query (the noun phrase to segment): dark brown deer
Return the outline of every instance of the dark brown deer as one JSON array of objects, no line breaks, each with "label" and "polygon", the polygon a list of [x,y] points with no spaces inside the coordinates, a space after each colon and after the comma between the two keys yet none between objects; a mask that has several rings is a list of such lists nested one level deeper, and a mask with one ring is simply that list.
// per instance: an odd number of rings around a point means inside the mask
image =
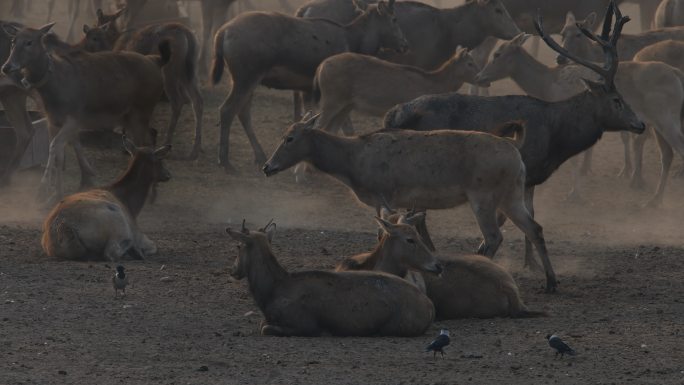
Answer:
[{"label": "dark brown deer", "polygon": [[230,275],[237,279],[247,278],[251,294],[265,318],[260,329],[261,335],[286,336],[318,336],[324,333],[340,336],[395,336],[406,337],[423,335],[434,319],[434,308],[429,299],[414,286],[400,278],[388,274],[365,272],[347,272],[309,271],[289,273],[278,263],[269,246],[276,226],[272,223],[262,231],[249,231],[244,227],[240,230],[225,229],[229,236],[242,244]]},{"label": "dark brown deer", "polygon": [[96,52],[112,50],[116,52],[131,51],[146,55],[159,53],[158,47],[161,42],[167,41],[171,52],[171,59],[162,69],[162,75],[165,91],[170,103],[172,113],[166,133],[165,144],[171,144],[184,105],[191,102],[195,121],[195,134],[193,147],[188,157],[191,161],[197,158],[201,150],[203,106],[204,102],[201,93],[197,74],[198,56],[198,43],[193,32],[184,25],[177,23],[154,24],[120,33],[115,22],[122,12],[111,15],[107,15],[98,9],[96,27],[90,27],[84,24],[84,37],[81,44],[88,52]]},{"label": "dark brown deer", "polygon": [[137,259],[156,254],[157,249],[154,243],[140,231],[136,223],[136,219],[146,200],[151,187],[158,182],[167,182],[170,178],[170,174],[163,164],[163,160],[171,150],[169,145],[155,149],[149,148],[138,148],[129,140],[124,137],[124,147],[131,156],[128,168],[116,181],[109,185],[70,195],[59,202],[48,215],[43,224],[42,247],[48,256],[62,259],[77,260],[102,260],[117,261],[127,256]]},{"label": "dark brown deer", "polygon": [[135,142],[141,145],[148,145],[154,142],[154,131],[149,127],[150,117],[163,92],[163,86],[159,68],[169,61],[168,45],[160,44],[161,56],[143,56],[136,53],[113,53],[107,52],[94,54],[78,50],[62,54],[56,53],[46,43],[51,36],[46,36],[54,24],[49,24],[39,29],[21,28],[5,24],[4,31],[14,38],[13,48],[8,59],[2,67],[2,72],[8,76],[21,78],[21,83],[37,95],[46,112],[51,140],[47,166],[41,182],[40,198],[49,197],[48,202],[56,202],[63,194],[62,179],[66,144],[72,144],[76,152],[82,176],[81,185],[91,185],[94,171],[84,155],[78,137],[79,130],[86,128],[100,128],[104,125],[122,125]]},{"label": "dark brown deer", "polygon": [[[214,56],[212,72],[212,82],[217,85],[223,74],[226,65],[232,77],[232,90],[220,109],[220,126],[219,163],[228,171],[233,170],[228,158],[230,129],[234,118],[238,116],[253,148],[256,163],[263,164],[265,155],[251,126],[251,102],[255,88],[261,83],[272,88],[310,91],[316,69],[321,62],[330,56],[344,52],[354,52],[373,55],[378,53],[382,48],[401,50],[407,49],[407,44],[393,14],[394,0],[382,1],[371,7],[351,23],[344,26],[325,19],[301,19],[277,13],[257,12],[244,13],[224,25],[216,34],[214,44]],[[279,74],[273,73],[274,68]]]},{"label": "dark brown deer", "polygon": [[[534,214],[533,203],[534,187],[544,182],[567,160],[593,146],[606,131],[627,131],[641,134],[646,127],[625,101],[615,87],[614,81],[618,66],[617,43],[624,25],[630,19],[623,16],[612,2],[605,19],[602,35],[597,37],[585,28],[581,31],[600,43],[605,53],[605,68],[587,61],[562,48],[542,30],[541,17],[538,21],[540,35],[551,48],[595,72],[603,78],[603,84],[586,80],[587,90],[567,100],[553,103],[526,96],[483,97],[455,94],[425,96],[398,106],[389,111],[385,118],[385,127],[418,130],[436,130],[445,128],[493,132],[504,122],[516,119],[524,120],[528,131],[527,139],[520,150],[527,172],[525,192],[527,208]],[[531,246],[526,240],[525,266],[538,267],[533,257]],[[612,35],[611,28],[613,12],[617,15]]]}]

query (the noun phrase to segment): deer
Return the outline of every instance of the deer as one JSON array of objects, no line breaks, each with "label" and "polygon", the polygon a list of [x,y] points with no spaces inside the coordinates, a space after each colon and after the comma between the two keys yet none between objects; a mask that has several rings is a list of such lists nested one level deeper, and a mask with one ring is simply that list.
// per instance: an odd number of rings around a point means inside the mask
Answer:
[{"label": "deer", "polygon": [[132,141],[124,136],[123,141],[124,148],[131,156],[127,170],[112,183],[102,187],[90,189],[67,196],[52,209],[44,221],[41,244],[44,251],[49,257],[70,260],[110,261],[115,262],[125,258],[141,259],[157,253],[157,247],[138,227],[136,220],[144,205],[152,186],[159,182],[167,182],[171,177],[163,162],[172,147],[167,145],[158,148],[144,147],[136,147]]},{"label": "deer", "polygon": [[[385,115],[384,128],[389,129],[403,129],[425,131],[449,129],[456,130],[473,130],[496,133],[502,123],[512,120],[524,120],[528,138],[519,149],[526,169],[525,192],[526,206],[534,216],[533,202],[535,186],[542,184],[567,160],[593,146],[601,137],[605,131],[627,131],[639,134],[644,132],[645,126],[616,89],[614,81],[618,66],[617,44],[624,24],[629,21],[629,17],[623,17],[616,5],[612,2],[607,12],[602,33],[598,37],[585,28],[582,32],[600,42],[605,54],[605,67],[600,66],[581,58],[566,50],[548,36],[543,29],[541,13],[537,21],[539,34],[549,47],[599,75],[603,79],[603,83],[585,80],[587,90],[569,99],[553,103],[547,102],[525,95],[490,97],[456,94],[428,95],[394,107]],[[530,243],[526,239],[525,266],[538,270],[538,265],[533,257]],[[613,27],[611,22],[613,13],[617,16]],[[499,216],[499,223],[503,224],[505,217]]]},{"label": "deer", "polygon": [[90,53],[78,50],[60,55],[61,49],[53,51],[52,45],[63,45],[56,37],[48,34],[54,23],[50,23],[38,29],[17,27],[3,24],[4,31],[13,38],[14,43],[10,55],[2,67],[2,73],[13,78],[20,78],[20,84],[27,90],[35,94],[42,105],[48,120],[48,130],[51,138],[47,163],[40,186],[39,199],[44,199],[47,205],[56,202],[63,194],[62,177],[64,165],[65,147],[70,143],[74,148],[81,171],[81,187],[92,186],[95,172],[83,153],[78,137],[79,130],[87,128],[98,128],[102,125],[120,124],[134,142],[142,146],[153,144],[155,132],[149,125],[150,117],[163,92],[160,68],[168,62],[170,55],[167,43],[160,44],[160,56],[145,56],[135,53]]},{"label": "deer", "polygon": [[[683,155],[684,135],[681,131],[682,110],[684,106],[684,76],[680,71],[660,62],[646,62],[622,61],[615,77],[615,84],[629,105],[633,107],[637,115],[655,129],[659,145],[676,148]],[[523,34],[502,44],[494,54],[492,59],[476,77],[487,83],[509,77],[519,85],[527,94],[545,101],[555,102],[570,98],[583,90],[580,78],[588,78],[592,74],[587,74],[586,68],[576,65],[549,67],[538,61],[522,47],[530,35]],[[652,206],[661,204],[671,161],[672,149],[660,148],[663,155],[663,172],[656,192],[647,205]],[[636,166],[632,175],[632,187],[639,188],[645,185],[641,173],[641,152],[646,135],[638,135],[635,144],[635,151],[640,155],[635,157]],[[570,194],[577,194],[577,185]],[[670,160],[666,159],[669,150]]]},{"label": "deer", "polygon": [[386,336],[409,337],[423,335],[434,319],[434,308],[430,300],[413,285],[396,276],[373,272],[348,272],[314,271],[288,272],[277,260],[271,249],[271,241],[276,229],[275,224],[269,224],[263,230],[251,231],[246,228],[243,221],[242,229],[236,230],[227,228],[226,233],[241,245],[231,273],[232,277],[238,280],[247,278],[250,292],[265,318],[260,327],[260,335],[281,336],[319,336],[324,333],[340,336]]},{"label": "deer", "polygon": [[[0,169],[0,188],[10,184],[11,178],[19,165],[23,155],[31,141],[34,131],[31,119],[27,112],[26,103],[28,94],[23,87],[19,87],[15,81],[9,77],[4,75],[0,75],[0,103],[4,108],[5,114],[8,121],[14,128],[16,141],[13,152],[9,157],[9,161],[5,169]],[[23,28],[22,24],[0,21],[0,62],[5,62],[9,56],[11,48],[11,36],[4,32],[4,25],[8,24],[12,25],[16,28]]]},{"label": "deer", "polygon": [[[230,130],[234,117],[238,116],[249,139],[254,153],[256,163],[261,165],[267,158],[251,126],[251,102],[255,88],[261,83],[272,88],[310,91],[317,66],[328,57],[344,52],[354,52],[366,54],[375,54],[383,48],[406,51],[407,44],[394,16],[394,0],[389,0],[370,7],[350,24],[342,25],[323,19],[302,19],[276,13],[256,12],[244,13],[224,25],[215,35],[213,64],[211,78],[214,85],[218,84],[227,65],[233,84],[229,95],[220,108],[220,128],[219,163],[227,173],[235,171],[228,158]],[[261,41],[268,41],[272,44],[257,44]],[[273,76],[274,68],[279,74]]]},{"label": "deer", "polygon": [[294,123],[285,133],[281,142],[262,170],[266,176],[272,176],[303,161],[347,186],[359,201],[378,210],[386,202],[394,207],[408,207],[412,205],[425,209],[446,209],[470,203],[484,240],[478,252],[492,259],[503,240],[497,221],[497,211],[510,218],[517,227],[531,239],[540,255],[544,266],[547,292],[555,291],[557,283],[547,252],[542,227],[533,219],[524,203],[525,168],[518,149],[524,142],[525,127],[515,121],[499,127],[501,135],[514,134],[515,140],[503,138],[487,133],[441,130],[429,132],[416,132],[408,130],[383,130],[365,135],[345,138],[314,128],[318,116],[306,116],[302,121]]},{"label": "deer", "polygon": [[80,43],[86,51],[91,52],[111,51],[120,52],[125,51],[136,52],[143,55],[158,54],[158,45],[164,41],[168,42],[171,53],[171,59],[162,69],[162,77],[164,84],[164,89],[170,103],[172,113],[166,133],[165,144],[171,144],[184,105],[190,103],[193,109],[195,128],[194,144],[190,153],[187,157],[188,160],[196,160],[201,151],[202,131],[202,121],[204,101],[201,93],[197,74],[198,48],[198,42],[193,32],[185,26],[179,23],[172,23],[154,24],[137,29],[128,30],[121,34],[115,23],[122,11],[107,16],[98,8],[96,25],[92,27],[84,24],[83,29],[84,37]]},{"label": "deer", "polygon": [[[325,60],[319,65],[314,78],[313,91],[319,105],[321,114],[317,122],[319,128],[335,131],[349,119],[349,113],[355,109],[374,116],[382,116],[393,106],[426,94],[435,94],[458,90],[465,82],[474,83],[479,68],[466,48],[456,50],[454,55],[439,68],[432,71],[426,71],[416,67],[392,63],[370,56],[351,53],[346,53],[333,56]],[[396,87],[398,83],[406,86]]]},{"label": "deer", "polygon": [[654,17],[652,27],[655,29],[670,27],[684,26],[684,2],[680,0],[662,0],[658,7]]},{"label": "deer", "polygon": [[665,40],[646,47],[639,51],[634,57],[634,61],[639,62],[661,62],[667,64],[684,72],[684,41],[669,40]]}]

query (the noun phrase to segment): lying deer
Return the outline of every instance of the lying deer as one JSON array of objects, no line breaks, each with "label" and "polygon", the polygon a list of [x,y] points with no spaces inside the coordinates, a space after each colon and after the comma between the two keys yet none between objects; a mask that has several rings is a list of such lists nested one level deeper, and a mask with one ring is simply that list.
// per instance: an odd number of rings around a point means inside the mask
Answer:
[{"label": "lying deer", "polygon": [[225,229],[229,236],[242,244],[230,275],[237,279],[247,278],[252,296],[265,318],[260,329],[261,335],[290,336],[318,336],[324,333],[341,336],[370,336],[374,335],[407,337],[423,335],[434,319],[434,308],[430,300],[413,285],[397,277],[386,274],[369,272],[347,272],[309,271],[289,273],[280,265],[271,251],[270,242],[275,230],[275,225],[267,226],[264,231],[249,231],[245,227],[240,230]]},{"label": "lying deer", "polygon": [[[587,90],[565,101],[551,103],[527,96],[478,97],[453,93],[449,94],[425,96],[395,107],[385,116],[385,127],[426,131],[448,129],[494,132],[505,122],[517,119],[524,119],[528,135],[520,150],[526,168],[525,194],[526,206],[534,216],[533,202],[535,186],[544,182],[567,160],[593,146],[606,131],[628,131],[641,134],[646,128],[622,97],[615,87],[614,81],[618,66],[618,61],[616,44],[620,36],[622,27],[630,18],[622,16],[612,2],[605,20],[610,20],[614,11],[617,16],[613,34],[610,22],[606,22],[601,36],[596,36],[586,29],[582,31],[600,42],[606,55],[605,68],[582,59],[562,48],[543,31],[541,16],[538,21],[539,31],[545,42],[553,49],[579,64],[588,68],[601,76],[604,82],[585,81]],[[530,243],[526,240],[525,266],[538,267],[533,257]],[[500,216],[500,225],[505,220]]]},{"label": "lying deer", "polygon": [[163,92],[163,88],[159,68],[168,62],[170,54],[166,43],[160,44],[161,56],[143,56],[136,53],[99,53],[93,54],[78,50],[64,54],[54,53],[49,44],[65,45],[53,36],[46,36],[55,23],[37,29],[16,27],[8,24],[3,25],[3,30],[15,40],[12,50],[2,69],[3,74],[21,79],[20,83],[26,89],[35,93],[43,106],[48,119],[51,140],[47,166],[41,182],[41,197],[49,196],[48,203],[57,201],[63,195],[62,178],[66,145],[71,143],[75,149],[81,171],[81,186],[91,185],[94,171],[84,155],[78,137],[79,130],[87,128],[98,128],[104,125],[122,125],[126,133],[142,146],[154,142],[154,132],[149,126],[150,117]]},{"label": "lying deer", "polygon": [[43,223],[42,248],[48,256],[62,259],[77,260],[102,260],[117,261],[125,257],[140,259],[157,253],[156,245],[137,227],[136,218],[142,209],[152,186],[158,182],[167,182],[170,178],[170,174],[163,164],[163,160],[172,148],[168,145],[156,149],[136,147],[132,142],[124,137],[124,147],[132,156],[127,170],[112,184],[67,196],[54,207]]},{"label": "lying deer", "polygon": [[[324,19],[301,19],[277,13],[253,12],[244,13],[226,24],[215,35],[212,80],[215,85],[221,80],[225,65],[229,69],[233,84],[230,94],[221,107],[219,155],[219,162],[228,172],[232,169],[228,156],[230,127],[234,118],[237,114],[253,147],[256,162],[263,165],[265,155],[251,127],[251,101],[254,90],[260,83],[280,89],[310,90],[314,74],[319,64],[328,57],[343,52],[354,52],[366,54],[375,54],[382,48],[389,48],[403,51],[407,48],[407,44],[393,14],[394,0],[382,1],[370,8],[351,23],[343,26]],[[265,82],[264,77],[275,68],[282,75],[273,75]]]},{"label": "lying deer", "polygon": [[317,123],[317,128],[335,131],[347,121],[349,113],[355,109],[372,115],[381,116],[396,104],[407,102],[422,95],[443,93],[458,90],[464,82],[473,83],[479,69],[467,49],[459,49],[452,57],[439,68],[433,71],[427,71],[411,66],[396,64],[369,56],[350,53],[336,55],[327,59],[318,67],[314,81],[314,93],[319,104],[321,113]]},{"label": "lying deer", "polygon": [[[684,107],[684,75],[680,71],[660,62],[640,62],[622,61],[615,77],[615,84],[629,105],[633,107],[638,116],[655,129],[663,158],[663,170],[658,188],[648,205],[658,205],[662,200],[671,161],[672,147],[676,148],[680,154],[684,155],[684,134],[681,129],[682,111]],[[530,35],[522,34],[516,38],[502,44],[494,54],[492,59],[478,75],[478,79],[487,83],[509,77],[513,80],[529,95],[547,101],[561,101],[572,97],[585,90],[580,79],[592,76],[584,67],[574,65],[553,67],[548,67],[531,56],[522,46]],[[641,173],[641,154],[646,135],[638,135],[635,141],[635,167],[632,179],[632,187],[643,187],[644,183]],[[669,150],[670,160],[666,159]]]},{"label": "lying deer", "polygon": [[203,98],[201,94],[197,75],[198,49],[198,42],[193,32],[184,25],[177,23],[154,24],[138,29],[128,30],[121,34],[116,26],[116,19],[121,15],[121,11],[112,15],[106,15],[98,8],[97,15],[97,23],[95,27],[84,25],[83,30],[85,35],[81,44],[88,52],[112,51],[118,52],[125,51],[131,51],[146,55],[159,53],[158,48],[159,44],[164,41],[168,42],[171,55],[169,63],[162,67],[162,75],[165,91],[170,103],[172,113],[167,130],[165,144],[171,144],[184,105],[191,103],[193,110],[195,122],[195,134],[193,147],[188,158],[193,161],[198,157],[201,150],[201,142],[203,107]]},{"label": "lying deer", "polygon": [[489,257],[494,256],[503,239],[497,223],[497,212],[503,213],[533,241],[543,261],[547,282],[547,292],[556,290],[556,279],[548,257],[541,227],[533,220],[524,203],[525,168],[518,151],[524,140],[524,127],[517,123],[510,123],[501,128],[502,133],[516,133],[516,140],[511,140],[484,133],[447,130],[424,133],[405,130],[384,130],[362,136],[342,138],[314,128],[317,115],[294,124],[287,130],[281,143],[263,168],[265,175],[271,176],[304,161],[337,179],[351,189],[358,200],[377,210],[386,202],[395,207],[408,207],[412,205],[426,209],[447,209],[467,203],[471,205],[484,239],[479,252]]}]

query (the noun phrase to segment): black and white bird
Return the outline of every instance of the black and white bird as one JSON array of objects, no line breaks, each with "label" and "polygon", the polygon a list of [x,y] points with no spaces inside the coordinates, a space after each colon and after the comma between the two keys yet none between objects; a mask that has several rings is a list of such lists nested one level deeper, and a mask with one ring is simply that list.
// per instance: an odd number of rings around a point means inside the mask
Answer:
[{"label": "black and white bird", "polygon": [[433,358],[436,357],[436,352],[440,352],[443,358],[445,353],[444,354],[443,348],[450,344],[449,331],[446,329],[441,329],[440,335],[427,346],[425,350],[426,352],[433,351]]},{"label": "black and white bird", "polygon": [[556,356],[561,355],[561,358],[566,354],[573,356],[577,353],[559,337],[556,335],[547,335],[547,339],[550,347],[556,350]]},{"label": "black and white bird", "polygon": [[112,284],[115,291],[115,299],[118,295],[118,291],[121,290],[125,296],[125,289],[129,282],[129,278],[126,274],[122,265],[118,265],[116,268],[116,272],[112,278]]}]

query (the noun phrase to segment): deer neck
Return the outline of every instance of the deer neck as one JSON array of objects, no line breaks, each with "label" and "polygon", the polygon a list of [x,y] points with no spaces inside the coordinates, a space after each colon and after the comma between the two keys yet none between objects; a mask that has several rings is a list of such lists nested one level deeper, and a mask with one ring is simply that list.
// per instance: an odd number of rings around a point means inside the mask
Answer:
[{"label": "deer neck", "polygon": [[153,183],[146,166],[143,162],[134,160],[125,173],[115,182],[106,188],[126,207],[133,218],[137,218],[144,205],[148,195],[149,190]]},{"label": "deer neck", "polygon": [[339,137],[321,130],[311,130],[310,144],[311,148],[310,156],[306,160],[322,172],[332,175],[344,181],[349,180],[353,172],[352,168],[354,163],[353,158],[354,151],[353,147],[354,139]]},{"label": "deer neck", "polygon": [[540,62],[521,48],[512,63],[510,63],[510,77],[515,82],[530,96],[544,100],[550,100],[550,96],[552,85],[556,82],[557,72],[554,68],[549,67]]},{"label": "deer neck", "polygon": [[263,310],[272,298],[273,290],[278,283],[284,280],[288,277],[288,273],[278,262],[269,247],[265,247],[258,244],[246,245],[248,255],[246,268],[249,287],[250,291],[258,306]]},{"label": "deer neck", "polygon": [[563,102],[554,103],[559,109],[553,113],[559,121],[557,125],[560,131],[556,133],[554,143],[556,147],[553,152],[559,155],[564,161],[586,150],[592,146],[602,137],[604,130],[601,117],[602,112],[600,106],[596,103],[593,95],[589,91],[585,91]]},{"label": "deer neck", "polygon": [[486,39],[486,34],[482,33],[482,26],[478,23],[479,18],[475,14],[477,4],[466,4],[448,9],[443,10],[443,16],[446,20],[443,24],[451,27],[451,35],[452,39],[457,39],[458,43],[467,48],[474,48],[481,44]]},{"label": "deer neck", "polygon": [[369,55],[374,55],[378,53],[381,47],[377,34],[369,32],[368,26],[370,17],[366,14],[362,14],[349,24],[344,26],[346,33],[349,52],[359,53]]},{"label": "deer neck", "polygon": [[446,62],[439,68],[426,74],[426,77],[431,80],[437,89],[443,89],[445,92],[458,89],[464,84],[463,77],[466,70],[452,59]]},{"label": "deer neck", "polygon": [[383,238],[378,246],[371,254],[370,259],[374,259],[376,262],[373,270],[383,272],[401,277],[404,277],[407,273],[407,269],[399,264],[397,260],[391,254],[387,245],[387,236],[383,236]]},{"label": "deer neck", "polygon": [[40,91],[40,89],[45,87],[50,81],[54,72],[54,63],[49,53],[45,52],[40,59],[32,63],[30,67],[28,67],[25,75],[21,80],[21,84],[27,89],[35,89]]}]

